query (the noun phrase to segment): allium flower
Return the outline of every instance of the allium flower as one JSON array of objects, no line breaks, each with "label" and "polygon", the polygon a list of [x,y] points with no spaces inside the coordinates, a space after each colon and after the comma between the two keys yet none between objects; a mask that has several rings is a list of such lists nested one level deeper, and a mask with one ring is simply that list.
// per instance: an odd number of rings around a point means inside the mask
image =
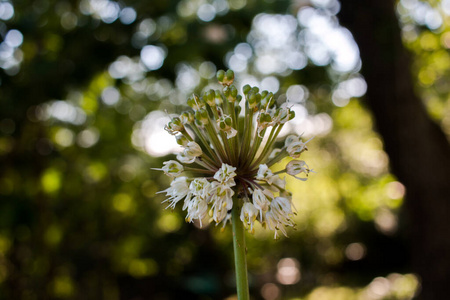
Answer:
[{"label": "allium flower", "polygon": [[[183,201],[183,210],[187,211],[186,221],[191,222],[197,219],[201,226],[209,214],[210,222],[226,224],[231,218],[231,212],[236,207],[239,211],[238,217],[248,231],[253,232],[255,221],[275,232],[275,238],[279,237],[279,231],[287,236],[286,227],[295,227],[293,219],[294,211],[291,193],[286,190],[286,181],[279,174],[286,173],[305,182],[311,170],[303,160],[293,160],[287,164],[286,168],[277,172],[272,172],[271,167],[286,157],[299,158],[307,149],[306,145],[309,141],[303,142],[300,135],[288,135],[282,148],[273,148],[278,135],[286,122],[294,118],[295,114],[286,103],[278,106],[272,93],[247,85],[243,87],[243,98],[233,84],[234,76],[232,71],[218,71],[217,78],[223,87],[222,91],[216,90],[207,90],[202,96],[192,95],[186,102],[192,110],[184,112],[179,116],[173,118],[165,127],[168,132],[176,137],[178,144],[184,149],[177,157],[178,162],[172,160],[164,163],[162,170],[167,175],[175,178],[168,189],[162,191],[167,197],[168,207],[173,209],[179,201]],[[305,177],[295,176],[303,173]],[[245,111],[241,114],[241,105]],[[184,172],[185,176],[179,177]]]}]

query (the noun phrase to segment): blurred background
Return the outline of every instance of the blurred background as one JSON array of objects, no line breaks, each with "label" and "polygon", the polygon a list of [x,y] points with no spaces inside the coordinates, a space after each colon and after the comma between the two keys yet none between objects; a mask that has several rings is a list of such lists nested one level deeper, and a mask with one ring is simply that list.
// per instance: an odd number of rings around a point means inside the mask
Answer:
[{"label": "blurred background", "polygon": [[[203,228],[186,223],[180,206],[172,212],[163,209],[164,196],[155,193],[169,186],[170,180],[160,172],[154,171],[181,149],[163,128],[169,119],[165,111],[179,113],[186,109],[185,100],[191,93],[219,87],[214,77],[217,69],[234,69],[238,87],[248,84],[273,92],[293,106],[297,116],[282,134],[295,133],[314,138],[303,157],[316,172],[306,183],[288,179],[288,187],[294,194],[298,228],[289,232],[289,237],[274,241],[272,232],[259,228],[247,238],[251,299],[279,300],[411,299],[426,287],[426,278],[444,287],[448,270],[435,279],[415,261],[448,265],[448,236],[416,231],[409,224],[425,224],[434,214],[420,220],[416,217],[425,211],[416,203],[427,203],[436,212],[448,212],[448,206],[439,206],[439,197],[421,193],[408,210],[408,192],[415,183],[407,178],[431,177],[437,182],[449,183],[448,160],[428,173],[434,153],[446,153],[450,131],[449,73],[450,61],[450,1],[382,1],[385,8],[377,11],[373,0],[348,8],[352,1],[322,0],[192,0],[148,1],[126,0],[62,0],[0,1],[0,299],[160,299],[236,299],[230,227],[223,232],[214,226]],[[399,117],[404,113],[415,115],[409,101],[424,110],[423,118],[439,135],[421,134],[385,114],[394,124],[383,133],[382,106],[392,90],[373,78],[405,86],[413,96],[398,105]],[[386,29],[373,22],[374,30],[356,36],[352,31],[373,12]],[[412,166],[400,158],[424,144],[432,158],[416,157]],[[415,244],[426,245],[436,242],[441,252],[424,260]],[[398,128],[409,131],[416,137],[403,146],[403,138],[387,136]],[[364,37],[385,51],[371,57]],[[373,75],[371,65],[384,64],[386,72]],[[371,90],[382,94],[374,100]],[[357,7],[368,15],[353,10]]]}]

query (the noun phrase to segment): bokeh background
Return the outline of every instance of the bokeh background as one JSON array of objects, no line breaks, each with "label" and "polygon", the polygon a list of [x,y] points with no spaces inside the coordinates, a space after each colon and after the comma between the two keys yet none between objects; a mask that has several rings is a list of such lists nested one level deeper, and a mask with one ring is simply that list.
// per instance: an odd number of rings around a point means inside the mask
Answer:
[{"label": "bokeh background", "polygon": [[450,244],[448,231],[450,171],[450,96],[450,1],[403,0],[399,1],[276,0],[183,0],[179,1],[95,0],[68,1],[64,0],[0,1],[0,299],[157,299],[235,299],[231,230],[185,223],[181,207],[168,212],[160,202],[165,198],[155,192],[167,188],[171,180],[154,170],[180,150],[173,137],[162,129],[170,113],[179,113],[186,109],[185,100],[191,93],[219,87],[214,77],[217,69],[233,68],[239,88],[248,83],[278,94],[279,99],[289,101],[297,115],[282,135],[295,133],[314,138],[303,157],[316,172],[307,182],[287,180],[298,212],[296,231],[289,229],[289,237],[274,241],[272,232],[259,228],[247,238],[251,299],[328,300],[377,299],[411,299],[419,294],[425,299],[445,299],[449,288]]}]

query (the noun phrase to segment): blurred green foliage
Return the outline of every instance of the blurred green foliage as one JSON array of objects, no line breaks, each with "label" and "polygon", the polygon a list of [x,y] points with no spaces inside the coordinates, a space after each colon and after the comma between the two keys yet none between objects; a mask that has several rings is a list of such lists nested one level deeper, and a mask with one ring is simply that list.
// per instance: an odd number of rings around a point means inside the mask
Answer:
[{"label": "blurred green foliage", "polygon": [[[158,120],[148,117],[154,112],[181,113],[187,95],[214,86],[213,75],[218,68],[246,66],[236,73],[238,83],[256,82],[277,89],[279,97],[291,98],[304,114],[294,130],[316,136],[304,157],[317,172],[305,184],[288,180],[297,210],[298,230],[289,232],[290,238],[273,241],[271,232],[261,229],[247,239],[251,291],[253,299],[410,299],[419,285],[418,280],[410,271],[407,235],[402,220],[403,185],[390,174],[382,140],[374,131],[371,115],[357,97],[363,96],[365,89],[358,62],[343,70],[335,59],[338,55],[313,36],[316,24],[308,24],[302,16],[328,20],[330,29],[340,30],[336,16],[339,4],[335,1],[257,1],[253,0],[175,1],[40,0],[0,2],[0,65],[0,162],[0,299],[232,299],[234,293],[230,228],[199,228],[185,223],[182,210],[166,211],[161,203],[164,197],[155,193],[169,186],[169,179],[151,169],[171,157],[164,149],[165,139],[148,133],[160,131]],[[450,135],[448,87],[449,54],[448,11],[442,10],[438,0],[428,6],[442,16],[438,29],[414,19],[414,10],[409,1],[399,1],[398,10],[406,43],[415,55],[415,74],[419,89],[431,114]],[[264,32],[276,31],[269,39],[287,31],[275,24],[288,27],[290,34],[282,45],[272,45],[265,39]],[[289,56],[295,50],[296,58],[280,66],[276,53]],[[321,50],[329,56],[317,56]]]}]

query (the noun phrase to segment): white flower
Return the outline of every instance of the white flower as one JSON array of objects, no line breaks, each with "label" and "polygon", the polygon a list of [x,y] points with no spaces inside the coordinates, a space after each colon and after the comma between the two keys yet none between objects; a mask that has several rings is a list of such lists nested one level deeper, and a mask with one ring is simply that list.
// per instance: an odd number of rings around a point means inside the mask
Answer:
[{"label": "white flower", "polygon": [[157,193],[166,193],[166,196],[170,196],[169,198],[162,202],[169,202],[169,204],[166,208],[170,208],[174,209],[177,203],[181,200],[187,196],[187,198],[190,198],[189,193],[190,195],[190,191],[188,185],[187,177],[182,176],[184,177],[179,177],[174,179],[171,183],[170,188],[166,189]]},{"label": "white flower", "polygon": [[280,230],[287,237],[287,233],[284,227],[292,227],[296,224],[291,220],[291,215],[293,214],[291,201],[287,198],[283,197],[277,197],[272,200],[269,211],[265,214],[267,226],[272,230],[275,230],[275,239],[277,236],[277,230]]},{"label": "white flower", "polygon": [[178,154],[177,157],[178,160],[183,163],[190,164],[194,162],[197,157],[202,155],[203,153],[201,147],[195,142],[192,141],[187,143],[186,147],[183,152]]},{"label": "white flower", "polygon": [[[222,224],[221,232],[223,232],[225,229],[225,227],[229,221],[231,223],[232,214],[231,213],[227,213],[225,217],[224,219],[223,217]],[[216,223],[216,227],[218,224],[219,223]]]},{"label": "white flower", "polygon": [[179,163],[177,161],[171,160],[169,161],[163,162],[163,167],[159,169],[153,168],[155,170],[161,170],[168,176],[173,177],[177,177],[182,174],[182,173],[184,170],[183,166]]},{"label": "white flower", "polygon": [[[177,155],[178,162],[173,160],[164,163],[162,170],[166,174],[174,178],[169,188],[163,191],[166,195],[167,208],[173,208],[182,200],[187,222],[199,220],[201,226],[209,212],[209,222],[222,223],[224,227],[232,218],[231,209],[235,213],[239,211],[238,222],[242,221],[249,231],[253,233],[255,220],[266,227],[275,231],[275,238],[281,233],[287,235],[286,228],[295,225],[291,217],[293,216],[292,194],[287,190],[285,177],[280,177],[283,172],[305,181],[311,171],[305,161],[295,160],[287,164],[285,169],[273,173],[270,168],[286,157],[298,158],[307,149],[306,145],[309,141],[303,142],[300,135],[289,135],[281,149],[274,149],[279,134],[284,124],[296,115],[286,103],[279,106],[276,102],[273,94],[248,85],[242,87],[243,94],[239,96],[237,87],[232,84],[235,75],[230,69],[226,73],[221,69],[216,75],[223,89],[205,91],[201,96],[194,94],[188,98],[187,103],[191,109],[170,120],[165,129],[177,139],[177,143],[183,147],[183,151]],[[195,176],[191,178],[181,177],[185,169]],[[194,168],[183,165],[195,163]],[[245,112],[240,111],[245,107]]]},{"label": "white flower", "polygon": [[236,167],[231,166],[225,163],[222,163],[222,165],[220,169],[215,173],[214,178],[215,179],[220,182],[228,184],[229,186],[233,186],[235,185],[234,178],[237,174],[235,173],[236,169]]},{"label": "white flower", "polygon": [[286,150],[291,158],[296,158],[300,157],[300,154],[305,151],[307,150],[306,145],[306,143],[304,143],[300,140],[301,141],[294,142],[289,145]]},{"label": "white flower", "polygon": [[211,183],[205,178],[195,178],[190,184],[189,188],[192,194],[206,200],[210,195],[211,191]]},{"label": "white flower", "polygon": [[260,214],[260,221],[262,222],[266,212],[267,212],[270,206],[270,200],[274,199],[273,193],[266,189],[263,190],[259,189],[255,189],[253,192],[252,197],[253,203],[257,210],[259,210]]},{"label": "white flower", "polygon": [[286,173],[300,180],[305,181],[309,178],[300,177],[294,176],[296,175],[304,172],[307,177],[308,175],[311,171],[305,161],[301,160],[291,160],[286,166]]},{"label": "white flower", "polygon": [[299,137],[297,141],[294,141],[292,142],[288,145],[286,150],[291,158],[296,158],[300,157],[300,154],[305,151],[308,150],[306,146],[307,143],[313,139],[314,138],[311,138],[305,142],[301,142],[303,141]]},{"label": "white flower", "polygon": [[200,227],[202,227],[202,219],[207,215],[207,211],[208,207],[206,200],[205,200],[200,197],[196,196],[191,199],[188,203],[187,208],[187,213],[186,220],[187,222],[191,222],[196,219],[198,219],[200,223]]},{"label": "white flower", "polygon": [[186,164],[190,164],[194,162],[196,159],[196,157],[185,156],[187,155],[183,152],[184,153],[179,153],[176,158],[182,163]]},{"label": "white flower", "polygon": [[[260,164],[259,167],[256,177],[256,179],[265,181],[270,185],[275,185],[284,189],[285,185],[285,181],[278,176],[273,174],[266,164]],[[276,186],[274,190],[278,190]]]},{"label": "white flower", "polygon": [[273,176],[273,174],[271,170],[270,170],[266,164],[260,164],[259,167],[256,177],[256,179],[261,180],[266,180],[272,176]]},{"label": "white flower", "polygon": [[212,215],[213,219],[216,223],[220,223],[227,215],[227,212],[232,209],[233,205],[233,201],[232,196],[234,195],[234,191],[227,185],[216,181],[211,183],[211,196],[209,199],[208,203],[212,203]]},{"label": "white flower", "polygon": [[190,141],[192,142],[187,143],[187,145],[184,151],[187,154],[185,155],[193,156],[197,157],[202,155],[203,153],[201,148],[196,142]]},{"label": "white flower", "polygon": [[250,227],[250,232],[254,232],[253,226],[257,216],[258,212],[257,208],[251,203],[249,202],[245,202],[241,210],[240,220],[241,218],[241,220],[245,225]]},{"label": "white flower", "polygon": [[296,135],[288,135],[285,140],[285,147],[287,147],[291,145],[292,143],[297,142],[299,141],[301,136],[300,137]]}]

